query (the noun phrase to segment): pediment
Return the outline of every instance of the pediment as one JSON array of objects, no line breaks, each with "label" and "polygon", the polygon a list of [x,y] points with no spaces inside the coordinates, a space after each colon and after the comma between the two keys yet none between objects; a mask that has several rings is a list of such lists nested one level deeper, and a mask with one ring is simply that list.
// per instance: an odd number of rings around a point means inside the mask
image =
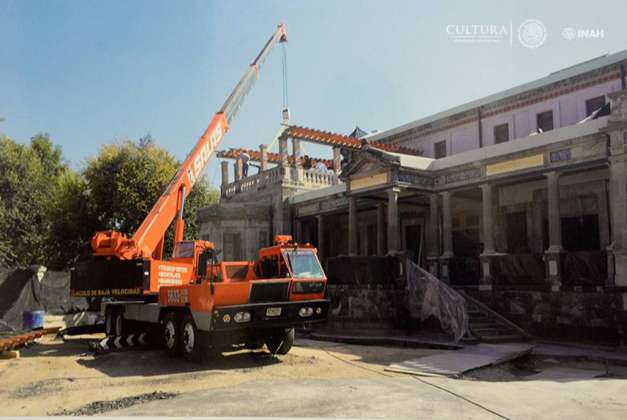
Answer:
[{"label": "pediment", "polygon": [[342,178],[346,180],[369,177],[383,173],[389,173],[393,165],[390,161],[381,157],[380,156],[369,151],[362,151],[346,169],[342,175]]}]

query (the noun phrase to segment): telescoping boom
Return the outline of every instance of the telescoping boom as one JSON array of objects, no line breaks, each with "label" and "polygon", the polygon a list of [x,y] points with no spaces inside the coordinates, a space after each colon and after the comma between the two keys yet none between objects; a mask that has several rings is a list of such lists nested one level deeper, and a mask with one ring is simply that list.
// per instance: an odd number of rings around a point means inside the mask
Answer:
[{"label": "telescoping boom", "polygon": [[259,75],[260,67],[277,43],[287,42],[287,33],[284,25],[280,24],[246,71],[221,108],[213,117],[207,128],[185,160],[164,192],[130,239],[120,232],[110,231],[101,231],[96,233],[92,240],[92,246],[95,256],[114,256],[120,259],[131,259],[143,257],[163,258],[164,237],[171,222],[176,218],[174,243],[183,240],[184,230],[183,210],[186,197],[195,183],[202,174],[211,157],[229,128],[230,123]]}]

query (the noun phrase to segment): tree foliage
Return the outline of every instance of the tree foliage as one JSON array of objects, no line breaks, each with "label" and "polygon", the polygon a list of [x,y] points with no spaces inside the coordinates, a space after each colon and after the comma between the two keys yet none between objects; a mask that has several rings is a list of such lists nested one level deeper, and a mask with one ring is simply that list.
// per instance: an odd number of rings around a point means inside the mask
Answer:
[{"label": "tree foliage", "polygon": [[[137,143],[128,141],[104,146],[97,157],[90,160],[84,173],[90,193],[93,206],[92,211],[99,229],[104,230],[113,229],[131,235],[138,227],[178,170],[179,164],[171,154],[156,145],[152,139],[146,141],[146,136]],[[196,184],[187,198],[184,213],[186,224],[185,239],[197,238],[196,214],[199,208],[209,205],[217,200],[217,194],[210,192],[206,180],[201,178]],[[165,249],[166,253],[171,249],[173,234],[172,226],[166,237]]]},{"label": "tree foliage", "polygon": [[[79,257],[90,253],[90,241],[95,231],[113,229],[132,235],[177,171],[179,164],[171,154],[156,145],[149,135],[136,142],[126,141],[103,146],[98,155],[88,160],[85,168],[79,173],[70,170],[63,160],[61,149],[53,144],[46,134],[33,137],[29,145],[21,145],[9,139],[0,139],[0,266],[27,266],[31,264],[42,264],[58,268],[69,266]],[[186,238],[195,238],[198,232],[196,221],[197,210],[217,201],[217,193],[209,190],[207,181],[200,179],[187,198],[184,216],[186,220]],[[166,250],[170,249],[173,235],[172,227],[166,238]]]},{"label": "tree foliage", "polygon": [[11,266],[25,266],[47,260],[51,249],[50,237],[51,225],[50,211],[55,200],[60,178],[70,170],[63,161],[61,149],[53,145],[47,134],[40,134],[33,137],[28,145],[19,144],[8,138],[0,138],[0,265]]}]

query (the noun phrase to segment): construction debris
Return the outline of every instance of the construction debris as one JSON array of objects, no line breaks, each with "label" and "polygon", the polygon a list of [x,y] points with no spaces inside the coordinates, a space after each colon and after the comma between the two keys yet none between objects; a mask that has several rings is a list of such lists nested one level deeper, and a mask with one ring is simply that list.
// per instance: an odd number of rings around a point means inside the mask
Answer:
[{"label": "construction debris", "polygon": [[48,334],[56,334],[59,330],[58,326],[54,328],[47,328],[35,331],[30,332],[16,333],[7,334],[0,337],[0,353],[3,352],[10,351],[31,343],[36,340],[36,339]]}]

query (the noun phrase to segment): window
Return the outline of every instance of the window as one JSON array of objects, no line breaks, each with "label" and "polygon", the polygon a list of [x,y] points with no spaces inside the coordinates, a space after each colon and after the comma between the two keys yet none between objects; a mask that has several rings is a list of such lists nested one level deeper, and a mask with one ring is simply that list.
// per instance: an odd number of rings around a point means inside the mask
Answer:
[{"label": "window", "polygon": [[441,158],[446,157],[447,153],[446,152],[446,141],[444,140],[442,141],[436,142],[434,145],[434,157],[437,159]]},{"label": "window", "polygon": [[537,128],[541,130],[544,132],[552,130],[554,128],[553,119],[553,111],[548,111],[537,114]]},{"label": "window", "polygon": [[494,140],[495,144],[503,143],[508,141],[509,139],[509,132],[508,123],[507,123],[495,126],[494,127]]},{"label": "window", "polygon": [[294,278],[311,279],[320,278],[324,278],[324,273],[320,265],[318,260],[312,251],[294,250],[296,251],[283,251],[293,274]]},{"label": "window", "polygon": [[225,260],[231,260],[238,261],[242,259],[241,246],[241,237],[240,233],[223,233],[223,245],[224,251],[223,255]]},{"label": "window", "polygon": [[195,246],[195,241],[183,241],[175,244],[173,254],[173,258],[177,259],[180,258],[191,258],[194,256]]},{"label": "window", "polygon": [[590,116],[591,114],[604,106],[605,106],[605,96],[600,96],[587,100],[586,103],[586,116]]}]

